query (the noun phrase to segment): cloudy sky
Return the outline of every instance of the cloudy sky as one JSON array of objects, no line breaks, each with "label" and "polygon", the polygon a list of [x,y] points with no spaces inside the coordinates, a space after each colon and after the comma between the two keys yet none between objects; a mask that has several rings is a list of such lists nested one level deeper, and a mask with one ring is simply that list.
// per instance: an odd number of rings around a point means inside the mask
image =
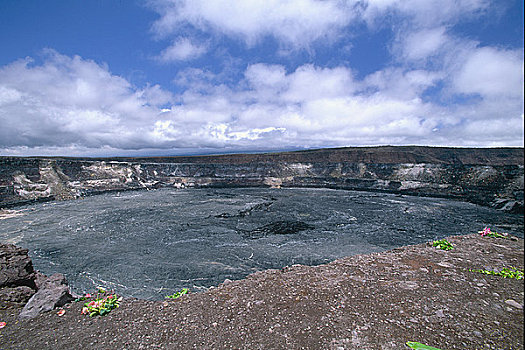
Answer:
[{"label": "cloudy sky", "polygon": [[72,156],[167,155],[268,151],[326,147],[380,145],[424,145],[469,147],[524,146],[524,92],[523,0],[143,0],[78,0],[0,1],[0,155],[68,155]]}]

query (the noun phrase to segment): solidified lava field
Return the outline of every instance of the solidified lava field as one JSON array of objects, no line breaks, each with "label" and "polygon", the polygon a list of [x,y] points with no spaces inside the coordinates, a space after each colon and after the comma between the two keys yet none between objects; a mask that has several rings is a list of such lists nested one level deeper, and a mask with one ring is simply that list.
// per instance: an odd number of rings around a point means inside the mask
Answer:
[{"label": "solidified lava field", "polygon": [[89,291],[100,285],[113,289],[125,296],[156,300],[183,287],[198,291],[217,285],[227,279],[240,279],[253,272],[297,264],[320,265],[342,257],[382,251],[405,245],[416,244],[447,236],[474,233],[486,226],[523,238],[523,217],[468,203],[445,199],[404,196],[389,194],[323,189],[285,189],[236,188],[232,189],[161,189],[153,191],[110,193],[73,201],[56,202],[20,207],[0,220],[0,240],[29,248],[35,268],[49,275],[56,272],[64,273],[75,292]]}]

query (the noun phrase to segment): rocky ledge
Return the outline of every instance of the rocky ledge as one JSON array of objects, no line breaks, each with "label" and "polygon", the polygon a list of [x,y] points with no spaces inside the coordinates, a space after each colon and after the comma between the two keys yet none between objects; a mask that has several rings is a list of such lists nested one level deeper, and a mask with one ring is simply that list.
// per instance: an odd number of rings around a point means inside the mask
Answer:
[{"label": "rocky ledge", "polygon": [[11,244],[0,244],[0,299],[4,307],[22,307],[19,318],[32,318],[44,312],[50,311],[58,307],[61,307],[75,299],[71,294],[65,278],[62,274],[56,273],[49,277],[39,272],[34,270],[31,260],[28,255],[28,250],[17,247]]},{"label": "rocky ledge", "polygon": [[226,282],[205,292],[185,295],[179,299],[157,302],[125,298],[119,307],[103,317],[90,317],[81,314],[82,303],[74,302],[66,305],[62,316],[55,310],[30,319],[19,319],[20,306],[2,300],[0,306],[0,321],[7,323],[0,331],[1,349],[303,349],[407,349],[406,341],[415,341],[443,349],[524,349],[523,323],[524,281],[484,274],[472,270],[500,271],[507,266],[524,270],[524,240],[482,237],[477,235],[448,237],[455,249],[447,251],[425,244],[404,247],[385,252],[344,258],[325,265],[310,267],[300,265],[255,273],[243,280]]},{"label": "rocky ledge", "polygon": [[108,191],[119,191],[165,187],[244,187],[255,186],[278,187],[320,187],[355,190],[380,191],[411,195],[445,197],[464,200],[510,212],[523,214],[524,205],[524,159],[523,148],[489,148],[483,149],[424,147],[385,147],[327,149],[308,151],[265,154],[245,154],[190,157],[89,159],[71,158],[38,158],[0,157],[0,208],[23,204],[28,202],[75,198]]}]

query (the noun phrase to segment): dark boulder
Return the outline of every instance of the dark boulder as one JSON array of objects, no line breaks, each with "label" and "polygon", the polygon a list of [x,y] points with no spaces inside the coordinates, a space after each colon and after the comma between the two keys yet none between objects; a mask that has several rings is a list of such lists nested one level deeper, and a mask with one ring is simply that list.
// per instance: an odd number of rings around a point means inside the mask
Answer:
[{"label": "dark boulder", "polygon": [[35,271],[35,283],[37,288],[36,288],[37,290],[41,289],[45,282],[47,281],[48,277],[39,271],[37,271],[39,270]]},{"label": "dark boulder", "polygon": [[32,262],[28,254],[28,250],[16,246],[11,244],[0,244],[0,288],[9,287],[27,286],[28,287],[35,290],[37,289],[35,282],[35,272],[33,268]]},{"label": "dark boulder", "polygon": [[56,273],[44,280],[37,293],[32,296],[24,307],[19,316],[21,318],[32,318],[41,313],[53,310],[54,308],[62,306],[69,302],[73,301],[74,299],[69,290],[66,279],[62,274]]},{"label": "dark boulder", "polygon": [[49,277],[39,272],[34,270],[31,259],[28,255],[28,250],[17,247],[11,244],[0,244],[0,300],[7,305],[25,305],[20,315],[21,318],[32,318],[43,312],[52,310],[56,307],[60,307],[74,299],[69,290],[65,277],[60,274],[55,274]]}]

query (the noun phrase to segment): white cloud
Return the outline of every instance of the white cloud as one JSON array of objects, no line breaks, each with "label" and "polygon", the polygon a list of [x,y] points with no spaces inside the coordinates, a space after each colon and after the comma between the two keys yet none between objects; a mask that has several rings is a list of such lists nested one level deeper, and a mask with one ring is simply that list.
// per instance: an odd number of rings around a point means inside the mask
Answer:
[{"label": "white cloud", "polygon": [[153,30],[158,36],[165,37],[176,33],[186,24],[205,32],[221,34],[243,39],[248,45],[253,45],[264,36],[272,36],[287,47],[304,48],[314,41],[323,38],[335,39],[345,27],[365,21],[372,26],[385,20],[387,14],[395,14],[409,19],[414,27],[421,28],[438,27],[444,24],[466,19],[485,13],[490,6],[490,0],[370,0],[366,1],[356,0],[341,1],[337,0],[252,0],[248,1],[214,0],[152,0],[148,3],[161,17],[153,24]]},{"label": "white cloud", "polygon": [[0,68],[0,104],[1,138],[1,146],[67,146],[76,145],[88,147],[112,146],[118,148],[132,148],[144,140],[142,130],[144,121],[156,115],[158,107],[171,99],[171,94],[162,90],[157,86],[148,86],[142,89],[137,89],[124,79],[111,74],[107,68],[92,61],[83,59],[77,56],[71,58],[48,50],[41,65],[37,65],[29,59],[18,61]]},{"label": "white cloud", "polygon": [[[418,99],[416,92],[421,91],[420,85],[429,86],[434,78],[417,71],[398,74],[395,78],[404,88],[414,91],[410,96],[397,96],[385,88],[388,82],[378,82],[379,76],[375,80],[378,85],[372,92],[367,92],[369,86],[367,80],[360,82],[354,80],[349,69],[342,67],[323,69],[310,65],[301,66],[296,71],[286,74],[283,66],[258,64],[248,67],[245,73],[249,88],[241,91],[218,89],[211,85],[207,91],[193,92],[190,99],[183,99],[184,107],[177,107],[168,118],[179,123],[188,122],[191,118],[185,117],[189,111],[197,111],[194,115],[202,116],[213,111],[222,111],[223,119],[214,119],[212,114],[204,119],[213,121],[214,133],[226,142],[237,141],[236,136],[247,135],[244,131],[237,131],[247,127],[253,130],[281,130],[278,134],[267,135],[263,142],[253,144],[261,147],[273,141],[283,146],[307,145],[312,147],[324,145],[359,144],[365,139],[372,143],[378,139],[407,141],[430,135],[439,121],[425,120],[425,116],[431,114],[434,108]],[[209,102],[217,98],[216,94],[227,99],[217,108],[218,104]]]},{"label": "white cloud", "polygon": [[347,25],[353,14],[345,3],[340,1],[294,0],[285,1],[275,0],[260,0],[242,1],[220,0],[159,0],[150,2],[151,6],[162,16],[153,26],[155,32],[161,36],[167,36],[177,32],[180,27],[187,23],[205,32],[217,32],[225,35],[242,38],[251,46],[262,37],[269,35],[274,37],[286,45],[294,47],[303,47],[318,39],[330,36],[333,30],[337,30]]},{"label": "white cloud", "polygon": [[[488,0],[254,0],[242,1],[220,0],[150,0],[149,4],[160,14],[152,28],[157,37],[172,43],[155,58],[162,63],[191,61],[209,52],[242,61],[240,65],[221,62],[209,66],[188,68],[178,72],[173,80],[181,92],[175,95],[157,85],[134,86],[124,78],[114,75],[107,66],[78,56],[69,57],[48,49],[42,62],[36,63],[28,58],[0,67],[0,154],[101,154],[111,155],[147,152],[165,153],[201,149],[261,150],[279,147],[312,147],[390,144],[417,144],[463,146],[523,146],[523,51],[484,46],[453,31],[456,24],[484,15],[495,5]],[[275,62],[282,62],[279,52],[295,53],[304,48],[313,60],[316,56],[312,50],[319,44],[324,49],[335,43],[352,46],[351,39],[363,31],[387,27],[392,30],[395,41],[388,43],[392,57],[382,57],[384,67],[361,78],[355,68],[341,54],[327,67],[305,63],[301,59],[284,61],[290,66],[260,62],[252,64],[255,53],[268,47],[257,48],[248,53],[251,62],[244,69],[242,58],[218,54],[228,49],[215,47],[226,37],[244,42],[251,49],[268,37],[277,40]],[[227,67],[219,75],[211,72],[222,65]]]},{"label": "white cloud", "polygon": [[163,50],[158,59],[163,62],[184,61],[197,58],[207,52],[207,44],[195,44],[188,38],[178,38],[173,44],[164,50]]},{"label": "white cloud", "polygon": [[275,90],[279,90],[282,86],[286,73],[284,67],[280,65],[268,65],[259,63],[259,64],[250,65],[245,72],[245,76],[250,83],[254,88],[259,89],[267,87]]},{"label": "white cloud", "polygon": [[10,88],[4,86],[0,86],[0,106],[5,105],[7,105],[11,103],[19,101],[22,97],[22,95],[18,90]]},{"label": "white cloud", "polygon": [[427,88],[431,87],[442,78],[442,73],[422,70],[407,70],[400,68],[386,68],[386,69],[375,72],[371,74],[364,79],[365,87],[373,90],[374,91],[379,91],[384,95],[394,98],[406,99],[407,100],[418,98]]},{"label": "white cloud", "polygon": [[436,54],[449,39],[445,33],[445,27],[436,27],[438,28],[426,29],[411,33],[405,39],[403,51],[405,57],[410,60],[420,60],[428,58],[428,57]]},{"label": "white cloud", "polygon": [[[0,68],[0,152],[4,154],[74,154],[142,154],[148,151],[160,154],[208,149],[262,150],[279,147],[319,147],[352,145],[413,144],[464,146],[523,146],[523,60],[518,52],[486,47],[476,49],[458,59],[458,64],[439,71],[402,68],[386,68],[358,80],[348,67],[323,68],[307,64],[289,72],[281,65],[254,64],[247,67],[242,81],[232,87],[225,86],[210,72],[195,69],[181,73],[180,81],[188,84],[181,94],[174,96],[158,86],[135,87],[123,78],[113,75],[106,66],[78,57],[69,57],[50,51],[40,65],[26,59]],[[459,98],[458,102],[445,105],[426,99],[425,91],[439,83],[449,85],[450,98]],[[477,94],[477,98],[461,101],[463,94]]]},{"label": "white cloud", "polygon": [[300,67],[292,74],[288,75],[289,86],[288,90],[283,93],[283,98],[288,101],[293,102],[302,102],[315,99],[324,98],[335,98],[351,94],[356,88],[356,84],[353,79],[352,73],[350,69],[344,67],[328,68],[319,68],[312,65],[305,65]]},{"label": "white cloud", "polygon": [[[485,15],[495,6],[490,0],[311,0],[252,0],[248,1],[214,0],[151,0],[147,3],[161,16],[153,24],[152,29],[156,36],[163,39],[175,38],[174,43],[163,51],[158,57],[161,62],[181,61],[196,58],[208,51],[215,50],[222,41],[219,37],[224,36],[244,42],[247,46],[252,47],[268,37],[274,38],[279,44],[274,54],[280,57],[290,55],[304,48],[310,55],[315,55],[312,43],[321,44],[323,50],[336,42],[341,42],[344,38],[346,47],[353,47],[349,37],[358,37],[362,30],[362,24],[367,23],[369,28],[384,27],[391,27],[397,39],[391,47],[401,61],[424,66],[428,60],[437,60],[438,64],[452,54],[466,40],[459,40],[446,31],[458,23]],[[198,38],[208,37],[206,44],[199,43]],[[178,37],[182,31],[189,36],[182,39]],[[222,47],[217,50],[228,50]]]},{"label": "white cloud", "polygon": [[520,50],[511,51],[507,50],[501,50],[491,47],[481,47],[470,53],[466,59],[466,61],[459,71],[454,79],[454,87],[457,92],[468,94],[479,94],[485,97],[505,97],[522,98],[524,82],[523,77],[524,72],[523,67],[523,52]]}]

